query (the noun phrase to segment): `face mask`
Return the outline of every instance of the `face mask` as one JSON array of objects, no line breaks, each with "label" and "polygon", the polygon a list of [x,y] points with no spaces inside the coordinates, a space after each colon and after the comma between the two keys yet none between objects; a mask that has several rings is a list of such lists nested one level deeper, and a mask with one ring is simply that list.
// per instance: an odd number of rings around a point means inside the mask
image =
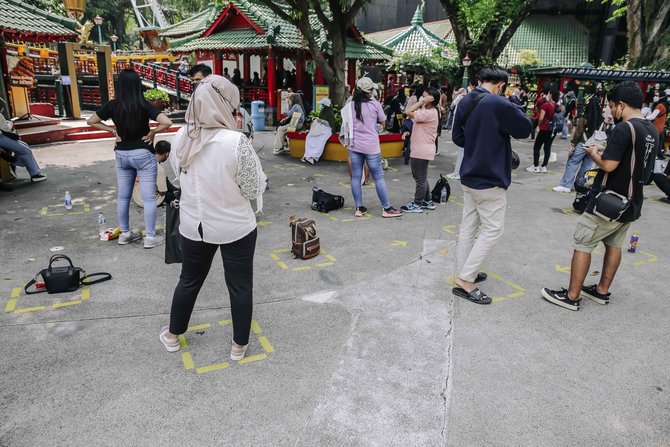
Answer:
[{"label": "face mask", "polygon": [[658,97],[660,96],[654,96],[653,99],[654,102],[658,102],[660,98]]}]

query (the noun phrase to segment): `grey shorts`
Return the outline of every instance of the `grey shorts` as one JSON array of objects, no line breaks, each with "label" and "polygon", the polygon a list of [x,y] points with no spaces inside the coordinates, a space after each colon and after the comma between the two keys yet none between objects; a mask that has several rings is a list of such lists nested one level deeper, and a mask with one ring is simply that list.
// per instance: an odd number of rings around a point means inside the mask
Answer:
[{"label": "grey shorts", "polygon": [[574,249],[579,251],[591,253],[601,241],[607,246],[620,249],[623,244],[630,226],[629,222],[625,223],[617,222],[609,222],[595,215],[584,212],[578,219],[576,228],[574,234]]}]

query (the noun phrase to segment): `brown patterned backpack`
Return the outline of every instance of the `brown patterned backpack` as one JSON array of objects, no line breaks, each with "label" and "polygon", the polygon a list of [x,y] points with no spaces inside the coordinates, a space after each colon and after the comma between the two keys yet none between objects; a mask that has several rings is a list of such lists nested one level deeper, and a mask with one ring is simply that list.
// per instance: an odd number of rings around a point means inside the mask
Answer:
[{"label": "brown patterned backpack", "polygon": [[289,219],[292,236],[292,252],[295,257],[301,259],[310,259],[316,256],[320,253],[320,241],[317,235],[316,225],[314,220],[305,218],[300,218],[292,215]]}]

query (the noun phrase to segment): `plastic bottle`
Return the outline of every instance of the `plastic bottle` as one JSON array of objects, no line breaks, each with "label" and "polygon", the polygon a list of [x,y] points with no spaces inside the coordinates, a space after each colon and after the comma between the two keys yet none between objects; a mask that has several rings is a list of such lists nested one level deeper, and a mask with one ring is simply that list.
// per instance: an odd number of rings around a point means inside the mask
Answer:
[{"label": "plastic bottle", "polygon": [[441,189],[440,203],[444,205],[445,204],[447,203],[447,191],[446,186],[443,186],[442,191]]},{"label": "plastic bottle", "polygon": [[99,234],[102,235],[106,230],[106,221],[104,213],[101,210],[98,214],[98,221],[97,219],[99,230]]},{"label": "plastic bottle", "polygon": [[65,192],[64,203],[65,207],[67,210],[71,210],[72,208],[72,200],[69,191],[67,191]]},{"label": "plastic bottle", "polygon": [[637,248],[639,237],[639,232],[636,230],[631,236],[629,245],[628,252],[633,253],[635,253]]}]

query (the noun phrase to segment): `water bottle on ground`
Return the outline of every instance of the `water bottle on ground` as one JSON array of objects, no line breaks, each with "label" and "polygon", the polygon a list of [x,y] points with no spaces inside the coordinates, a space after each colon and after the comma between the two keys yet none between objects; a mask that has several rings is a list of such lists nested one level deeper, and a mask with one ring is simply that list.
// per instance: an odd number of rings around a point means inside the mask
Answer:
[{"label": "water bottle on ground", "polygon": [[447,203],[447,191],[446,186],[442,186],[444,187],[441,189],[440,203],[444,205],[445,204]]},{"label": "water bottle on ground", "polygon": [[65,192],[64,203],[65,207],[67,210],[71,210],[72,208],[72,200],[69,191],[67,191]]},{"label": "water bottle on ground", "polygon": [[630,242],[628,250],[628,252],[633,253],[635,253],[637,248],[639,237],[639,233],[638,231],[634,231],[633,235],[631,235]]},{"label": "water bottle on ground", "polygon": [[97,223],[98,221],[99,234],[102,235],[106,230],[106,221],[104,213],[101,210],[98,214],[98,216]]}]

